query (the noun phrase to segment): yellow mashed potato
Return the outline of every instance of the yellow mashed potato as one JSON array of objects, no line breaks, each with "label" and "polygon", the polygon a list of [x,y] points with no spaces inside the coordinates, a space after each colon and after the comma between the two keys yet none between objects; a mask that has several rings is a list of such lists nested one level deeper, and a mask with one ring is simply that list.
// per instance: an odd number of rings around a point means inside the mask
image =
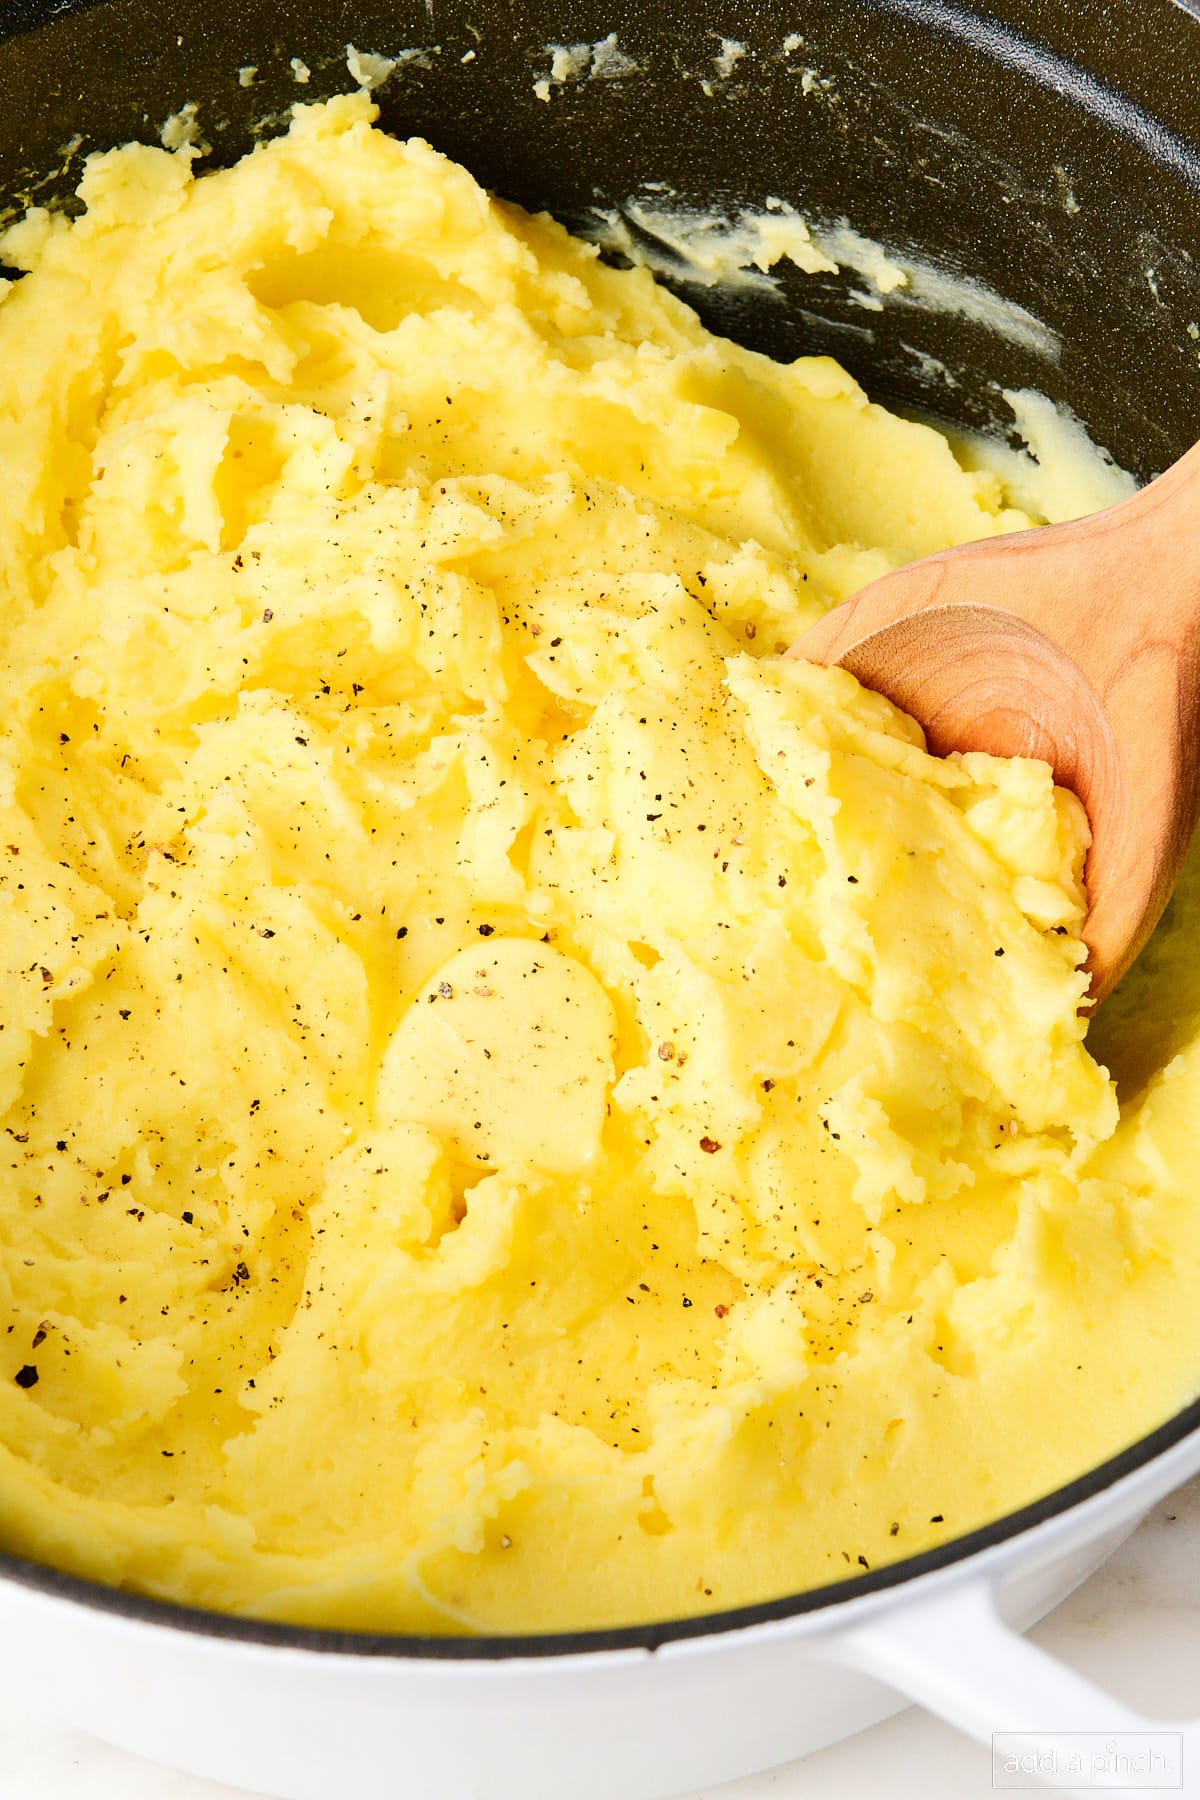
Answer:
[{"label": "yellow mashed potato", "polygon": [[1200,1386],[1200,991],[1196,862],[1157,940],[1091,1033],[1129,1088],[1122,1111],[1079,1017],[1082,812],[1038,763],[927,757],[915,726],[849,678],[778,654],[823,609],[903,559],[1029,522],[929,429],[888,416],[827,358],[779,366],[712,337],[644,272],[614,272],[553,224],[499,204],[428,147],[382,136],[362,95],[298,110],[292,131],[231,170],[193,181],[189,157],[135,146],[90,161],[77,223],[34,212],[6,235],[3,257],[30,270],[0,306],[0,914],[2,931],[0,1541],[7,1550],[149,1593],[279,1619],[432,1631],[576,1628],[712,1610],[853,1574],[979,1524],[1079,1473],[1178,1409]]}]

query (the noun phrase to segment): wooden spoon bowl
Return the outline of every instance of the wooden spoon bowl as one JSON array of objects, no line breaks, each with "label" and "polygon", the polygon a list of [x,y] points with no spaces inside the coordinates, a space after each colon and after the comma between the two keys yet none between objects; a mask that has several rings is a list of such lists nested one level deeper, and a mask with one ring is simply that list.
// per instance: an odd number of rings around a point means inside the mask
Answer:
[{"label": "wooden spoon bowl", "polygon": [[1093,832],[1085,873],[1089,908],[1084,927],[1093,1006],[1107,995],[1136,956],[1162,913],[1179,873],[1200,808],[1200,444],[1162,476],[1126,501],[1082,520],[973,543],[924,559],[872,583],[805,633],[788,653],[825,665],[839,664],[918,720],[934,753],[975,750],[1046,759],[1059,782],[1079,795]]}]

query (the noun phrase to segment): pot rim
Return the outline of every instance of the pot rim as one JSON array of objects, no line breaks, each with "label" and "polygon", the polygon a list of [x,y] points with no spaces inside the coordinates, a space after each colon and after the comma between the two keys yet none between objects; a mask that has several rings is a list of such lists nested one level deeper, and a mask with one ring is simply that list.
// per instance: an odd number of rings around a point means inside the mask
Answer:
[{"label": "pot rim", "polygon": [[491,1664],[531,1659],[550,1660],[609,1652],[652,1651],[673,1643],[739,1632],[759,1625],[776,1624],[883,1592],[955,1566],[1061,1517],[1140,1470],[1200,1430],[1200,1396],[1144,1436],[1067,1483],[986,1524],[868,1572],[765,1601],[706,1613],[630,1626],[506,1635],[439,1636],[427,1634],[371,1632],[281,1623],[214,1611],[127,1591],[0,1551],[0,1579],[125,1621],[263,1648],[401,1661]]}]

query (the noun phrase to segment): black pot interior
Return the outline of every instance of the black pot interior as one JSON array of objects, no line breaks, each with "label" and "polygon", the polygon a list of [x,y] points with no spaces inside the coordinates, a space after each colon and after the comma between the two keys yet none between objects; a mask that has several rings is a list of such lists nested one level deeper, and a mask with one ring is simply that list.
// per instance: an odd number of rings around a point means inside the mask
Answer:
[{"label": "black pot interior", "polygon": [[[1034,387],[1070,407],[1117,460],[1144,478],[1161,470],[1200,434],[1200,153],[1200,19],[1172,0],[1113,7],[1104,0],[996,0],[987,10],[943,0],[477,0],[123,0],[9,0],[0,23],[0,208],[69,197],[85,152],[133,138],[153,142],[165,117],[194,100],[215,162],[236,161],[264,131],[283,129],[291,102],[350,88],[344,46],[386,54],[423,49],[380,90],[383,124],[395,133],[424,135],[500,194],[587,231],[600,210],[658,198],[695,211],[760,211],[770,195],[825,225],[843,220],[895,250],[978,280],[1043,323],[1060,346],[998,334],[976,318],[894,302],[867,312],[854,297],[865,285],[854,269],[816,278],[780,264],[777,290],[682,289],[712,327],[780,358],[821,350],[837,355],[877,398],[966,426],[1004,431],[1012,420],[1000,390]],[[638,74],[555,84],[548,103],[534,93],[550,64],[549,45],[602,40],[613,32]],[[717,69],[724,39],[745,47],[726,76]],[[313,72],[303,87],[293,77],[293,56]],[[252,87],[238,81],[246,65],[258,69]]]},{"label": "black pot interior", "polygon": [[[1162,470],[1200,434],[1200,17],[1170,0],[1113,7],[1101,0],[995,0],[989,11],[933,0],[490,0],[175,0],[9,0],[0,19],[0,215],[37,203],[68,204],[85,153],[131,139],[155,143],[164,118],[194,100],[213,164],[233,162],[265,133],[285,128],[291,103],[350,89],[344,46],[385,54],[423,49],[379,91],[383,124],[398,135],[421,134],[501,195],[587,231],[601,211],[669,194],[673,206],[734,216],[778,198],[825,226],[844,221],[897,252],[980,282],[1048,328],[1016,338],[956,312],[895,304],[864,312],[858,272],[812,277],[780,264],[777,290],[681,289],[711,327],[783,359],[814,351],[836,354],[876,398],[973,428],[1009,428],[1002,388],[1035,388],[1070,407],[1117,460],[1143,478]],[[836,1597],[889,1584],[1005,1538],[1097,1490],[1198,1427],[1195,1406],[1089,1477],[969,1538],[839,1587]],[[132,1613],[227,1634],[334,1647],[334,1635],[221,1621],[98,1589],[0,1558],[7,1574]],[[643,1643],[806,1609],[835,1597],[827,1590],[712,1620],[483,1647],[486,1654]],[[548,103],[534,92],[554,45],[600,41],[613,32],[638,74],[557,84]],[[366,1638],[356,1648],[476,1655],[480,1646]],[[746,49],[723,76],[716,65],[727,38]],[[292,57],[312,70],[308,84],[297,85]]]}]

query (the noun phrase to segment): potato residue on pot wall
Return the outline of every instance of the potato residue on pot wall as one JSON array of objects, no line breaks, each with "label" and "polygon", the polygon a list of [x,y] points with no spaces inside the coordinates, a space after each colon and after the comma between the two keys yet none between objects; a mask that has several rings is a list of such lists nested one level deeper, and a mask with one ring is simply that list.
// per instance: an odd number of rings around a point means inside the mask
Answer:
[{"label": "potato residue on pot wall", "polygon": [[3,910],[0,1525],[6,1549],[147,1592],[275,1618],[423,1630],[579,1627],[710,1610],[855,1573],[975,1525],[1082,1471],[1181,1405],[1200,1373],[1196,869],[1111,1017],[1137,1081],[1123,1117],[1078,1016],[1083,817],[1038,763],[927,758],[915,726],[844,674],[782,660],[779,651],[824,608],[904,558],[1027,523],[992,472],[964,469],[934,431],[889,417],[825,358],[779,366],[713,338],[644,271],[613,271],[555,226],[494,202],[427,146],[383,137],[365,95],[298,109],[293,130],[230,171],[192,180],[189,154],[133,147],[90,161],[77,223],[35,212],[4,239],[4,260],[31,269],[0,306],[1,906]]}]

